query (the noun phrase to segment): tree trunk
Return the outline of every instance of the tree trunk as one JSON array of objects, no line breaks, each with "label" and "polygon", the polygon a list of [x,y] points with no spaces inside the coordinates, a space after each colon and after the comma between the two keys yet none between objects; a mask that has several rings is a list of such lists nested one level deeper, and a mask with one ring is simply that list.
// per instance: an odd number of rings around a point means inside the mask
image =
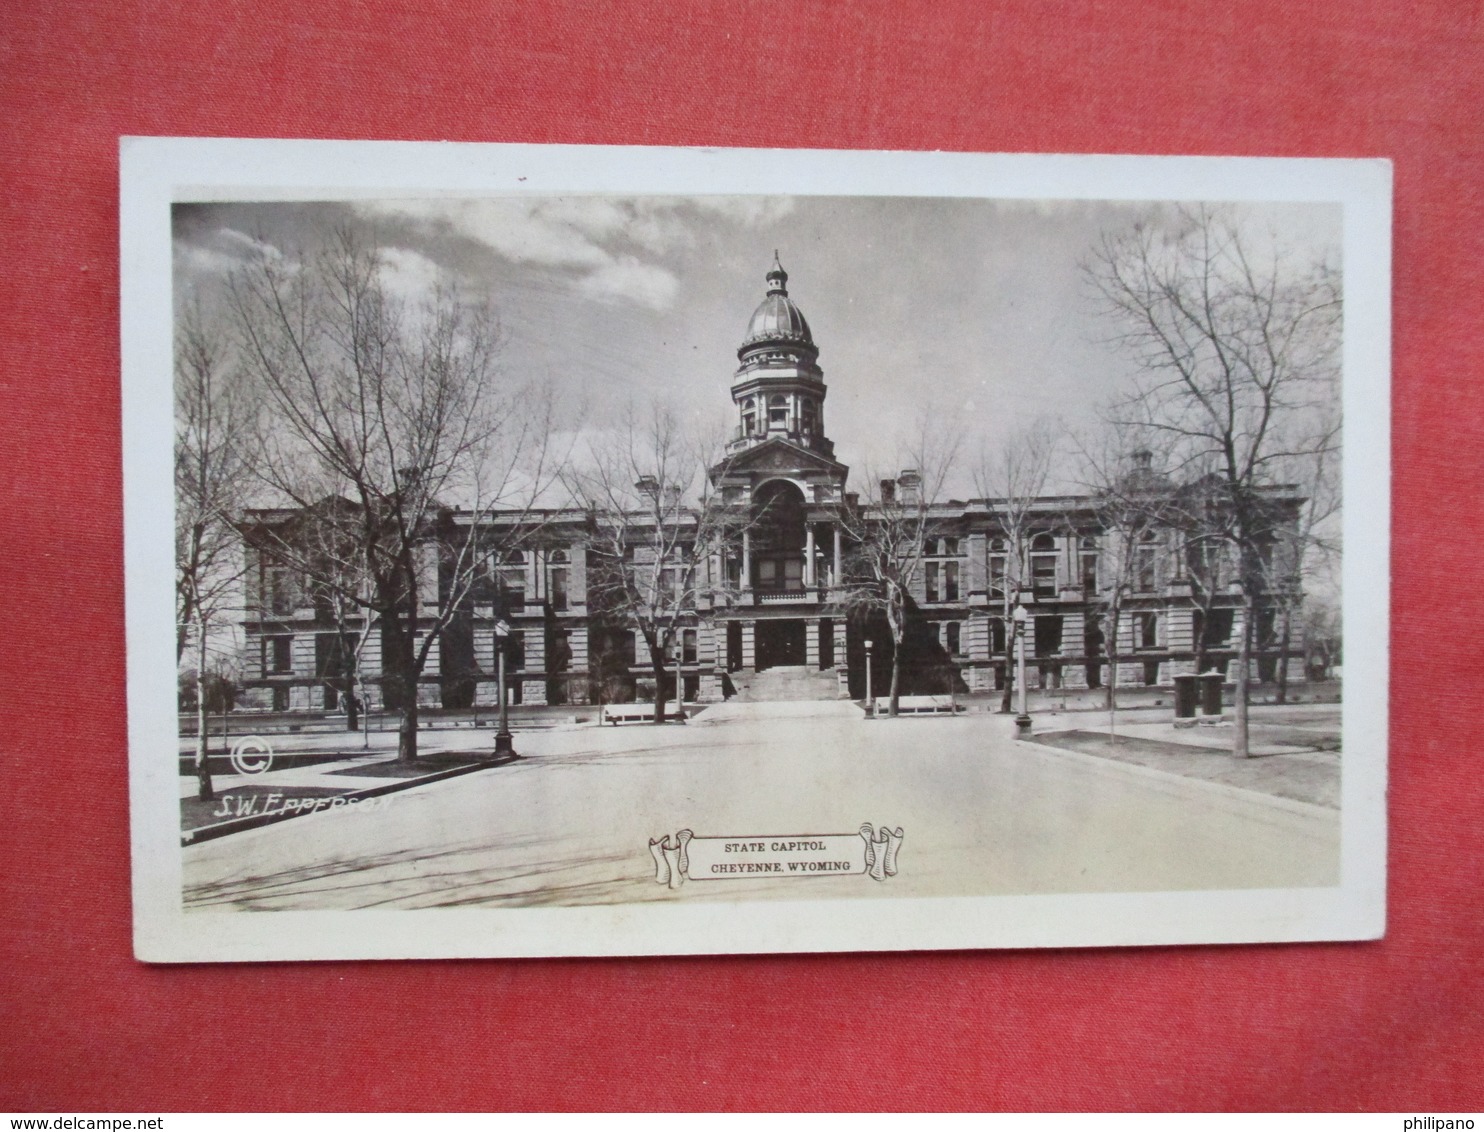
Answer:
[{"label": "tree trunk", "polygon": [[1118,668],[1119,656],[1117,640],[1119,615],[1119,610],[1115,607],[1110,613],[1108,620],[1108,627],[1104,634],[1104,653],[1108,661],[1108,675],[1105,687],[1106,708],[1111,714],[1117,710],[1116,688],[1118,677]]},{"label": "tree trunk", "polygon": [[651,658],[651,667],[655,682],[655,693],[653,723],[662,724],[665,719],[665,708],[667,701],[664,685],[664,681],[666,673],[666,664],[664,656],[652,644],[650,648]]},{"label": "tree trunk", "polygon": [[890,687],[888,716],[893,717],[898,716],[899,710],[900,646],[900,642],[894,640],[894,649],[892,665],[892,675]]},{"label": "tree trunk", "polygon": [[401,678],[404,697],[399,723],[398,742],[398,760],[411,763],[418,758],[418,734],[419,712],[415,677],[405,676]]},{"label": "tree trunk", "polygon": [[360,707],[356,692],[356,681],[350,678],[343,680],[342,695],[344,696],[346,711],[346,730],[352,732],[359,730]]},{"label": "tree trunk", "polygon": [[1239,758],[1249,757],[1248,713],[1249,676],[1254,605],[1250,587],[1244,587],[1242,599],[1243,621],[1238,651],[1234,695],[1233,756]]},{"label": "tree trunk", "polygon": [[1000,714],[1009,714],[1012,710],[1012,699],[1017,678],[1016,659],[1014,653],[1014,637],[1009,628],[1009,623],[1007,618],[1005,635],[1006,645],[1004,653],[1005,667],[1005,677],[1000,709]]},{"label": "tree trunk", "polygon": [[213,785],[208,763],[208,745],[205,674],[206,652],[206,618],[200,614],[198,605],[197,625],[198,631],[198,652],[196,669],[197,725],[195,764],[198,783],[198,798],[209,801],[215,797]]},{"label": "tree trunk", "polygon": [[1283,605],[1282,627],[1280,636],[1276,678],[1276,702],[1281,705],[1286,703],[1288,688],[1288,652],[1291,642],[1291,621],[1292,613],[1290,605],[1286,600]]}]

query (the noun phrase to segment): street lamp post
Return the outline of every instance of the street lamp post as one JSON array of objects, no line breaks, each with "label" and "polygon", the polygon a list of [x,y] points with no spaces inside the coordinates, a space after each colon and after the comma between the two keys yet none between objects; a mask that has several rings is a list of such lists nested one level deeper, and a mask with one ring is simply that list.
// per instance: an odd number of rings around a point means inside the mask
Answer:
[{"label": "street lamp post", "polygon": [[517,757],[513,745],[513,738],[508,726],[508,713],[506,675],[506,642],[511,632],[510,625],[503,620],[497,620],[495,627],[498,677],[499,721],[495,739],[494,752],[496,756]]},{"label": "street lamp post", "polygon": [[1025,663],[1026,644],[1025,640],[1028,615],[1024,605],[1018,603],[1015,608],[1013,614],[1017,666],[1016,681],[1018,704],[1018,711],[1015,721],[1017,739],[1029,739],[1031,731],[1031,718],[1028,712]]},{"label": "street lamp post", "polygon": [[868,638],[864,642],[866,658],[865,664],[866,686],[866,697],[868,714],[874,715],[875,709],[875,703],[873,689],[873,668],[872,659],[873,641]]}]

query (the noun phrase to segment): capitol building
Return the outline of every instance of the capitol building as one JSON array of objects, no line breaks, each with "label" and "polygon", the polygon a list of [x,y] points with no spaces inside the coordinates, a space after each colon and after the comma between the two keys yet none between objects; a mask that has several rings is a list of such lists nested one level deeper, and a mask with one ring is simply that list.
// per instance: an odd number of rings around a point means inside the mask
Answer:
[{"label": "capitol building", "polygon": [[[828,385],[809,323],[788,292],[788,275],[774,258],[761,301],[745,326],[729,388],[736,421],[723,457],[709,470],[709,504],[738,517],[733,537],[698,564],[700,583],[684,590],[664,641],[666,694],[701,704],[730,698],[863,698],[869,657],[878,695],[890,678],[893,642],[883,617],[849,597],[861,590],[856,554],[861,527],[884,502],[916,504],[923,516],[902,646],[902,692],[991,693],[1013,679],[1010,637],[1016,606],[1024,606],[1027,685],[1032,688],[1162,687],[1199,666],[1231,674],[1244,625],[1238,592],[1204,593],[1192,574],[1189,541],[1178,530],[1153,525],[1141,530],[1137,547],[1117,545],[1090,497],[1058,496],[1036,500],[1018,531],[1008,529],[1004,500],[921,498],[922,478],[915,468],[868,487],[853,483],[829,436]],[[440,522],[482,548],[479,583],[457,594],[434,546],[418,560],[417,597],[431,632],[445,601],[459,604],[432,643],[416,694],[426,707],[460,709],[497,703],[497,644],[504,639],[511,703],[586,704],[652,698],[656,673],[641,628],[613,596],[615,571],[645,571],[653,519],[640,509],[621,524],[632,545],[614,549],[604,515],[576,506],[520,516],[452,511]],[[290,520],[287,512],[262,510],[246,515],[244,706],[261,710],[320,712],[341,710],[352,687],[345,668],[345,631],[251,532]],[[1297,602],[1296,590],[1259,598],[1252,638],[1252,678],[1305,678],[1298,618],[1287,635],[1275,630],[1280,601]],[[381,636],[371,624],[359,656],[370,707],[393,707],[398,681],[384,679]],[[1271,489],[1273,504],[1295,515],[1302,501],[1292,489]],[[1133,564],[1115,580],[1114,560]]]}]

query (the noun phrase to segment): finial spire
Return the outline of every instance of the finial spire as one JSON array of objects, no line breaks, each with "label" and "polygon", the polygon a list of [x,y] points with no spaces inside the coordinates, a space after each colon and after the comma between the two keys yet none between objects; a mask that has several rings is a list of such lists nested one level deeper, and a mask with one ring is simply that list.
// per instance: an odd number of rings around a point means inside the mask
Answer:
[{"label": "finial spire", "polygon": [[770,283],[769,294],[787,294],[786,287],[788,275],[782,266],[777,248],[774,252],[774,265],[765,278]]}]

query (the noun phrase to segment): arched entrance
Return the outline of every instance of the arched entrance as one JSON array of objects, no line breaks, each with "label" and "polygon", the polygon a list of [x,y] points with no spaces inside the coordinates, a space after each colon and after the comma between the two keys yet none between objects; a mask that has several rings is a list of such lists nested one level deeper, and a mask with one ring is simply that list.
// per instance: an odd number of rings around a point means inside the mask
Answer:
[{"label": "arched entrance", "polygon": [[773,480],[761,485],[753,499],[752,566],[752,588],[760,594],[802,593],[804,589],[805,519],[805,499],[800,489],[789,481]]}]

